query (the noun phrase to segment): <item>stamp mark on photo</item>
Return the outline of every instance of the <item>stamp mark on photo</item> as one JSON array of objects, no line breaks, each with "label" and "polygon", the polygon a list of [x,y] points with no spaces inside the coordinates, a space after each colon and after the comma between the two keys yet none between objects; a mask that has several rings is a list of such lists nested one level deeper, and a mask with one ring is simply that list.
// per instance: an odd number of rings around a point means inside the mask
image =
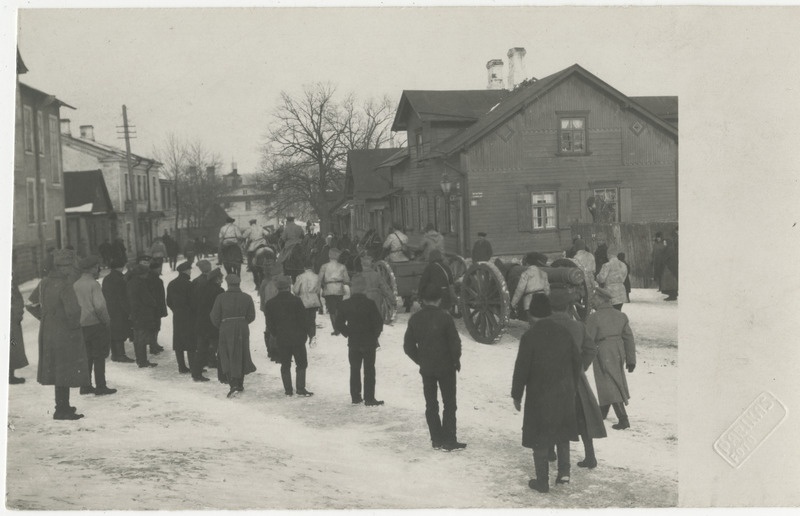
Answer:
[{"label": "stamp mark on photo", "polygon": [[787,411],[785,407],[774,395],[765,391],[758,396],[714,443],[714,450],[734,468],[740,467],[752,454],[772,433],[786,417]]}]

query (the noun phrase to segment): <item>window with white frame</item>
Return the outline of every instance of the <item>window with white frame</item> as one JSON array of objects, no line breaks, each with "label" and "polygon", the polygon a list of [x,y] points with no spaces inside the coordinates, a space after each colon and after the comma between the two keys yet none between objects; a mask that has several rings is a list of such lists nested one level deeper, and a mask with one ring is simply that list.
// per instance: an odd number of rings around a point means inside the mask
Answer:
[{"label": "window with white frame", "polygon": [[565,154],[585,154],[586,150],[586,117],[560,117],[559,134],[559,140],[560,144],[559,149],[560,153]]},{"label": "window with white frame", "polygon": [[531,193],[532,215],[532,229],[537,230],[552,229],[557,227],[556,215],[557,213],[557,196],[555,191],[539,191]]},{"label": "window with white frame", "polygon": [[36,212],[37,208],[36,197],[35,179],[31,178],[27,178],[26,181],[27,212],[27,219],[28,223],[36,223]]},{"label": "window with white frame", "polygon": [[41,111],[37,111],[36,115],[37,123],[38,152],[40,156],[44,156],[45,145],[44,144],[44,129],[43,114]]},{"label": "window with white frame", "polygon": [[594,188],[593,192],[595,204],[594,205],[595,209],[604,214],[603,221],[608,222],[619,222],[618,188],[614,187],[606,187],[604,188]]},{"label": "window with white frame", "polygon": [[33,111],[31,106],[25,105],[23,107],[24,140],[24,148],[26,152],[33,152],[34,144],[33,119]]},{"label": "window with white frame", "polygon": [[58,118],[54,115],[50,115],[48,121],[49,147],[49,152],[51,172],[51,179],[53,184],[61,184],[61,160],[60,137],[60,123]]}]

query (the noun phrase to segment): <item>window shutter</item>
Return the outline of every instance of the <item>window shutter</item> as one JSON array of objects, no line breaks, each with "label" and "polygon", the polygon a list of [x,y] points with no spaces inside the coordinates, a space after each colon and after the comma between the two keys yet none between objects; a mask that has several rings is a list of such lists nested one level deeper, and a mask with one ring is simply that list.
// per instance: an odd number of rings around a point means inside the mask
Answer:
[{"label": "window shutter", "polygon": [[593,223],[593,218],[587,207],[586,203],[588,198],[593,195],[593,190],[581,190],[579,202],[580,202],[580,212],[581,214],[580,221],[586,223]]},{"label": "window shutter", "polygon": [[570,215],[570,192],[567,190],[557,190],[557,215],[558,219],[557,224],[559,228],[569,228],[571,224]]},{"label": "window shutter", "polygon": [[620,222],[633,222],[632,217],[631,192],[631,188],[619,188],[619,196]]},{"label": "window shutter", "polygon": [[532,210],[531,199],[531,193],[526,191],[517,193],[518,230],[528,232],[533,230]]}]

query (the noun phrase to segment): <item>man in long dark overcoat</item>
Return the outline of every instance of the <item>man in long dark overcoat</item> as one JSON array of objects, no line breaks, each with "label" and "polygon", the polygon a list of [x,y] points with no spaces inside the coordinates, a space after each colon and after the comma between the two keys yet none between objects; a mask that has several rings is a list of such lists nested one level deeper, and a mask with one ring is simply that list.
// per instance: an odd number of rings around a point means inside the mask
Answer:
[{"label": "man in long dark overcoat", "polygon": [[556,484],[568,483],[570,474],[569,451],[569,440],[578,440],[575,402],[577,378],[581,369],[580,355],[573,342],[570,332],[558,323],[548,318],[550,311],[548,297],[538,293],[532,301],[530,311],[531,327],[521,338],[513,374],[511,395],[516,409],[521,410],[522,395],[526,393],[523,427],[522,446],[533,449],[533,455],[536,478],[529,480],[529,488],[545,493],[549,491],[549,472],[548,453],[552,446],[556,445],[558,458],[558,473]]},{"label": "man in long dark overcoat", "polygon": [[581,369],[576,387],[577,391],[576,402],[576,419],[578,427],[578,432],[584,444],[585,459],[576,464],[580,467],[594,468],[597,464],[593,443],[593,439],[607,437],[600,408],[585,373],[591,365],[597,354],[597,346],[582,322],[572,319],[567,311],[573,299],[568,289],[554,288],[549,295],[552,313],[549,318],[569,331],[577,351],[581,355]]},{"label": "man in long dark overcoat", "polygon": [[167,289],[166,302],[173,314],[173,348],[178,366],[179,373],[183,374],[192,372],[186,364],[185,354],[188,354],[189,364],[193,363],[193,353],[196,346],[194,331],[195,319],[191,304],[191,294],[192,286],[190,278],[191,266],[188,262],[184,262],[177,266],[178,276],[168,284]]},{"label": "man in long dark overcoat", "polygon": [[420,277],[418,288],[418,292],[422,292],[427,288],[438,288],[441,292],[441,299],[440,308],[446,311],[450,309],[455,299],[452,299],[450,288],[454,280],[453,274],[448,265],[444,263],[442,253],[437,248],[429,252],[429,262]]},{"label": "man in long dark overcoat", "polygon": [[[201,382],[209,381],[202,374],[204,363],[214,363],[217,367],[217,352],[219,337],[218,328],[211,323],[210,315],[211,310],[218,295],[224,292],[221,286],[223,275],[218,267],[209,272],[205,281],[199,282],[192,291],[193,300],[195,308],[195,326],[197,353],[192,364],[193,369],[192,376],[194,381]],[[223,381],[222,376],[218,373],[218,378]],[[205,353],[209,353],[211,355],[201,356]]]},{"label": "man in long dark overcoat", "polygon": [[78,420],[84,415],[76,413],[75,407],[70,406],[70,388],[86,385],[90,381],[87,358],[80,321],[82,312],[72,285],[76,277],[74,250],[62,249],[53,252],[53,268],[29,297],[31,304],[41,306],[41,315],[39,333],[39,355],[37,381],[43,385],[54,385],[56,405],[53,418],[57,420]]},{"label": "man in long dark overcoat", "polygon": [[279,292],[263,304],[267,331],[274,337],[279,361],[281,365],[281,376],[286,396],[294,395],[291,373],[292,357],[296,364],[296,394],[303,396],[310,396],[314,394],[306,389],[306,374],[308,363],[306,346],[307,334],[305,328],[305,307],[299,298],[291,294],[291,279],[285,276],[279,276],[273,280]]},{"label": "man in long dark overcoat", "polygon": [[[197,266],[202,274],[191,280],[190,305],[196,319],[197,316],[198,306],[198,294],[208,281],[208,276],[212,269],[212,265],[210,261],[202,259],[197,262]],[[209,354],[212,350],[209,343],[201,349],[199,345],[198,335],[195,334],[195,359],[197,363],[197,370],[192,370],[193,379],[202,376],[203,369],[207,366],[212,367],[216,367],[216,363],[209,360]],[[190,368],[195,368],[192,364],[190,359]]]},{"label": "man in long dark overcoat", "polygon": [[132,328],[130,318],[125,276],[122,272],[125,262],[114,256],[109,263],[110,273],[103,279],[102,289],[111,321],[109,333],[112,362],[131,363],[136,361],[126,355],[125,341],[132,337]]},{"label": "man in long dark overcoat", "polygon": [[[465,448],[467,444],[458,442],[457,437],[456,412],[457,408],[456,397],[456,374],[461,368],[461,341],[452,317],[438,306],[441,301],[442,291],[434,286],[430,286],[421,292],[422,309],[410,317],[404,337],[404,353],[418,365],[423,384],[423,389],[426,405],[425,413],[433,448],[451,451]],[[441,391],[443,410],[441,419],[439,413],[438,392]]]},{"label": "man in long dark overcoat", "polygon": [[[341,304],[335,320],[335,329],[343,335],[348,338],[348,357],[350,365],[350,392],[353,405],[363,402],[368,406],[374,406],[383,405],[384,401],[375,399],[375,390],[376,376],[375,367],[376,351],[379,345],[378,340],[383,328],[383,318],[374,301],[366,297],[367,279],[359,272],[353,278],[351,284],[352,296]],[[361,379],[362,362],[364,371],[364,398],[361,397],[362,384]]]},{"label": "man in long dark overcoat", "polygon": [[134,335],[134,349],[137,365],[141,368],[158,366],[148,360],[147,351],[155,343],[157,331],[160,324],[160,318],[156,300],[148,283],[150,272],[149,266],[140,263],[133,266],[130,272],[131,275],[127,284],[127,291],[130,314]]},{"label": "man in long dark overcoat", "polygon": [[218,372],[227,380],[230,387],[228,394],[229,398],[244,390],[243,385],[244,376],[257,370],[251,359],[249,344],[249,324],[255,320],[255,309],[253,300],[249,295],[242,292],[240,288],[240,277],[235,274],[226,275],[228,290],[217,296],[211,310],[210,317],[212,324],[219,329],[219,359]]},{"label": "man in long dark overcoat", "polygon": [[158,343],[158,336],[161,326],[161,319],[168,316],[166,301],[166,294],[164,284],[161,278],[162,263],[154,259],[150,264],[150,273],[147,277],[147,283],[150,289],[156,304],[156,313],[158,317],[157,322],[157,327],[155,331],[155,337],[149,346],[149,350],[151,354],[155,355],[163,352],[165,348]]}]

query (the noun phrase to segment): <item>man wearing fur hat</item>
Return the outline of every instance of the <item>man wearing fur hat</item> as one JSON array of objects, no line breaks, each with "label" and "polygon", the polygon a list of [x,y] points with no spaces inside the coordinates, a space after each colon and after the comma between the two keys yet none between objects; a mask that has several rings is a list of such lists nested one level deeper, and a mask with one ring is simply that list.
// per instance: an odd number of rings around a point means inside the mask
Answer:
[{"label": "man wearing fur hat", "polygon": [[158,365],[149,361],[147,355],[147,350],[157,344],[156,339],[157,332],[160,325],[160,315],[158,305],[148,281],[150,274],[150,267],[139,262],[130,271],[131,275],[127,285],[127,291],[130,315],[134,333],[134,350],[137,364],[140,368],[153,367]]},{"label": "man wearing fur hat", "polygon": [[522,446],[533,449],[534,466],[536,477],[528,482],[530,488],[543,493],[549,492],[549,468],[548,455],[553,446],[557,448],[558,470],[556,485],[569,483],[570,472],[569,451],[569,440],[577,440],[576,401],[576,384],[581,368],[580,356],[569,331],[555,321],[548,318],[551,313],[548,297],[542,294],[535,294],[531,302],[530,308],[531,328],[521,337],[513,374],[511,394],[515,408],[521,411],[523,394],[525,394]]},{"label": "man wearing fur hat", "polygon": [[264,310],[267,330],[275,340],[278,357],[281,367],[280,372],[286,396],[292,396],[295,392],[292,385],[291,366],[293,357],[296,364],[296,393],[301,396],[312,396],[313,392],[306,390],[306,374],[308,365],[306,345],[307,335],[305,329],[305,308],[302,301],[291,293],[291,279],[281,274],[274,281],[278,291],[277,295],[264,303]]},{"label": "man wearing fur hat", "polygon": [[331,323],[334,328],[332,335],[338,335],[335,329],[335,318],[338,307],[342,300],[345,293],[345,286],[349,285],[350,279],[346,267],[338,261],[340,256],[340,251],[333,247],[329,252],[329,261],[321,266],[319,274],[319,284],[321,293],[325,300],[326,307],[330,316]]},{"label": "man wearing fur hat", "polygon": [[125,346],[125,341],[133,336],[130,319],[125,276],[122,271],[125,264],[119,257],[112,255],[109,264],[110,272],[103,280],[101,288],[105,299],[111,322],[109,330],[111,353],[111,360],[115,362],[131,363],[136,361],[126,355]]},{"label": "man wearing fur hat", "polygon": [[53,267],[30,296],[29,301],[33,304],[41,307],[37,380],[41,385],[54,385],[56,406],[53,418],[57,420],[76,420],[84,417],[69,405],[71,387],[79,387],[87,385],[90,381],[87,357],[81,329],[81,309],[73,288],[75,255],[73,251],[64,249],[53,251]]},{"label": "man wearing fur hat", "polygon": [[192,372],[186,364],[185,354],[187,352],[190,366],[193,359],[193,352],[196,345],[194,331],[195,322],[191,305],[191,293],[192,285],[190,280],[191,266],[188,262],[183,262],[177,266],[178,276],[167,285],[166,302],[173,314],[173,349],[176,357],[179,373],[183,374]]},{"label": "man wearing fur hat", "polygon": [[[113,394],[118,390],[107,388],[105,373],[106,359],[109,353],[109,329],[111,322],[102,290],[97,280],[100,270],[100,262],[94,255],[80,260],[79,265],[81,272],[81,277],[76,280],[73,287],[81,309],[81,315],[80,322],[87,354],[87,362],[90,378],[89,384],[80,387],[80,394],[86,394],[104,395]],[[91,387],[91,370],[94,369],[96,387]]]},{"label": "man wearing fur hat", "polygon": [[[440,288],[430,285],[420,293],[423,304],[422,309],[411,316],[404,337],[404,353],[418,365],[423,384],[423,389],[426,405],[426,418],[433,448],[449,451],[463,449],[467,445],[457,441],[456,414],[456,377],[461,368],[461,341],[452,317],[440,307],[442,292]],[[438,395],[441,390],[443,411],[440,419]]]},{"label": "man wearing fur hat", "polygon": [[[357,404],[363,402],[368,406],[382,406],[384,402],[375,398],[375,386],[376,378],[375,367],[376,351],[379,346],[378,340],[383,328],[383,319],[375,303],[364,295],[368,284],[363,274],[355,274],[351,284],[351,297],[341,303],[336,316],[335,327],[338,332],[348,338],[348,357],[350,365],[350,391],[352,403]],[[364,373],[364,398],[361,397],[361,376],[362,362]]]},{"label": "man wearing fur hat", "polygon": [[604,418],[608,415],[609,407],[613,406],[619,422],[611,427],[618,430],[629,428],[630,424],[625,408],[630,397],[625,372],[632,373],[636,365],[635,340],[626,314],[614,309],[612,305],[613,293],[598,287],[596,291],[596,311],[587,318],[586,327],[590,337],[597,343],[598,353],[594,363],[594,374],[600,408]]},{"label": "man wearing fur hat", "polygon": [[230,274],[225,277],[229,290],[218,295],[215,300],[210,313],[210,319],[213,325],[219,330],[218,351],[218,372],[221,378],[226,379],[230,387],[228,394],[229,398],[244,390],[243,385],[244,376],[257,370],[251,359],[249,344],[249,324],[255,320],[255,310],[252,298],[247,294],[243,293],[239,287],[240,279],[238,275]]}]

